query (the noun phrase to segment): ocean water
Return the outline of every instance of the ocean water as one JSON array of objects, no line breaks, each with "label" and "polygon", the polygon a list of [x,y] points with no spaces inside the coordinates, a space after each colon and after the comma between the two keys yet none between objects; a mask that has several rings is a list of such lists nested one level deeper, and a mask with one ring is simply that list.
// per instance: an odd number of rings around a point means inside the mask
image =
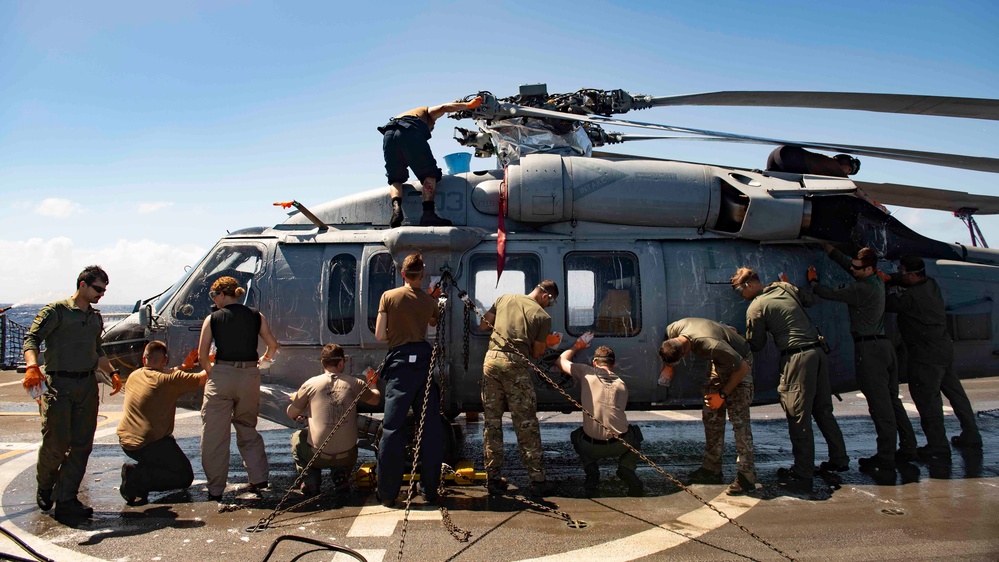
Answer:
[{"label": "ocean water", "polygon": [[[40,309],[45,305],[43,304],[28,304],[15,306],[6,312],[7,319],[22,326],[29,327]],[[135,305],[119,305],[99,304],[95,307],[104,315],[105,327],[109,326],[121,318],[126,314],[130,313]],[[0,303],[0,310],[12,305],[10,303]]]}]

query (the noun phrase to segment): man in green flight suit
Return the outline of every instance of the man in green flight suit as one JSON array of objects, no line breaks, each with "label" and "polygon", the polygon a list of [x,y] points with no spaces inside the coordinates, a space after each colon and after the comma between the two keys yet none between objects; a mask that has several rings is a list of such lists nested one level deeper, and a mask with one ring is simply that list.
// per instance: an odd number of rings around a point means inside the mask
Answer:
[{"label": "man in green flight suit", "polygon": [[[877,255],[871,248],[861,248],[853,260],[826,242],[821,246],[836,263],[855,278],[856,282],[832,288],[820,284],[814,266],[808,269],[808,281],[816,295],[826,299],[846,303],[850,320],[850,330],[855,346],[855,371],[858,384],[868,403],[869,412],[874,423],[877,435],[877,453],[873,456],[859,459],[860,468],[866,470],[895,470],[897,462],[908,462],[916,459],[916,442],[913,428],[899,397],[898,364],[895,350],[884,331],[885,295],[884,284],[877,272]],[[896,430],[898,435],[899,448],[896,452]]]},{"label": "man in green flight suit", "polygon": [[776,282],[764,287],[754,269],[744,267],[738,269],[731,279],[734,290],[751,302],[747,310],[746,338],[752,350],[759,352],[765,347],[769,331],[780,354],[779,366],[781,375],[778,387],[781,404],[786,414],[794,462],[793,467],[778,469],[778,481],[792,492],[811,493],[814,470],[815,449],[812,423],[814,419],[827,443],[829,451],[829,461],[821,462],[820,471],[848,471],[849,460],[842,433],[834,417],[827,355],[820,343],[818,330],[803,309],[813,303],[812,295],[787,282]]}]

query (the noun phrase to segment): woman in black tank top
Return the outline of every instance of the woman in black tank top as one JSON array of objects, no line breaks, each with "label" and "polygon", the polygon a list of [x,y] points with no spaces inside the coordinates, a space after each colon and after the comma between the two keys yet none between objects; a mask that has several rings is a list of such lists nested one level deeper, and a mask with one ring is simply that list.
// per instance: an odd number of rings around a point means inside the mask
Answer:
[{"label": "woman in black tank top", "polygon": [[[228,474],[231,428],[236,427],[237,445],[247,470],[251,491],[267,488],[268,468],[263,440],[255,428],[259,411],[260,379],[257,351],[258,337],[264,340],[266,347],[260,361],[270,361],[279,346],[262,313],[239,302],[245,291],[233,277],[224,276],[214,281],[209,295],[218,309],[204,320],[199,343],[199,360],[208,373],[202,409],[202,463],[206,475],[209,498],[220,501],[226,486]],[[208,357],[213,340],[217,349],[213,365]]]}]

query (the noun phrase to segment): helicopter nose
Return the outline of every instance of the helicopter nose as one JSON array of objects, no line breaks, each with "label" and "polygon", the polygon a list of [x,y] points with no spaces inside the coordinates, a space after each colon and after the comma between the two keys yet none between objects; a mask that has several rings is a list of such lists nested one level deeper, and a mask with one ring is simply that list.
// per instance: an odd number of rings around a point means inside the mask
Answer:
[{"label": "helicopter nose", "polygon": [[133,314],[118,322],[108,329],[102,337],[102,348],[114,367],[128,373],[142,366],[141,358],[145,347],[149,340],[146,336],[144,325],[140,324],[138,312]]}]

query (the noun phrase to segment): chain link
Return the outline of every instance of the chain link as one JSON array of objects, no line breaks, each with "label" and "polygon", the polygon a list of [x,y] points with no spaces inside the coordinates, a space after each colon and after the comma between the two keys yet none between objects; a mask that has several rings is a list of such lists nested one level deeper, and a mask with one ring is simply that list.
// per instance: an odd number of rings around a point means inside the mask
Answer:
[{"label": "chain link", "polygon": [[[794,562],[794,558],[758,535],[740,523],[734,518],[727,515],[723,511],[706,500],[656,464],[639,450],[622,439],[615,438],[628,449],[651,466],[660,474],[707,507],[751,537],[786,559]],[[505,342],[505,346],[525,360],[529,366],[535,370],[537,374],[570,402],[598,425],[610,434],[616,434],[613,430],[597,419],[563,389],[554,383],[552,379],[529,358],[514,347],[508,339],[485,320],[485,316],[475,306],[474,311],[491,330]],[[474,307],[471,299],[466,297],[463,301],[467,308],[470,304]]]}]

